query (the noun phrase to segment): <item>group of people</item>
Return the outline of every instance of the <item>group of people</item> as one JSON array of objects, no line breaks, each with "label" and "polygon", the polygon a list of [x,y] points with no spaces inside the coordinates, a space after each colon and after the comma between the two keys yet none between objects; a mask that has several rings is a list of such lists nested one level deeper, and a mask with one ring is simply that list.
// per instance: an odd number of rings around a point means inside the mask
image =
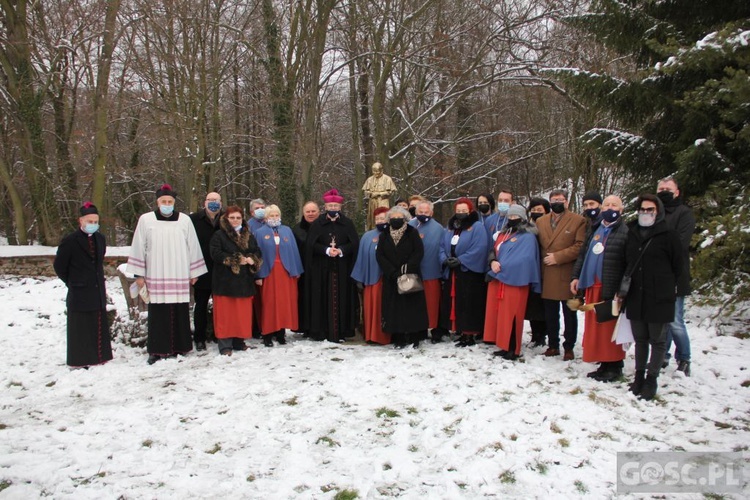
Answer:
[{"label": "group of people", "polygon": [[[510,190],[455,200],[450,218],[444,226],[433,218],[433,203],[419,196],[397,201],[393,207],[376,206],[369,216],[373,227],[360,238],[352,221],[342,213],[343,196],[334,189],[323,194],[324,211],[313,201],[304,204],[300,221],[292,227],[283,224],[280,207],[253,199],[248,217],[238,205],[224,206],[218,193],[208,193],[202,208],[189,216],[173,210],[178,194],[166,183],[156,193],[156,209],[141,216],[135,229],[127,268],[148,292],[148,364],[173,355],[206,349],[207,305],[213,296],[213,325],[220,355],[248,349],[245,339],[260,335],[265,346],[286,343],[285,330],[300,332],[310,339],[340,342],[355,335],[361,302],[364,340],[372,344],[417,345],[426,338],[437,344],[453,333],[460,348],[483,342],[497,346],[495,355],[512,362],[521,355],[524,319],[530,321],[533,346],[546,346],[543,356],[574,360],[579,310],[584,310],[583,361],[600,364],[588,376],[605,383],[622,377],[625,352],[613,337],[619,311],[629,319],[635,344],[635,378],[629,389],[646,400],[656,395],[658,374],[667,365],[670,342],[675,341],[677,369],[690,374],[690,345],[683,317],[685,296],[690,293],[688,248],[695,222],[673,178],[660,180],[656,194],[643,194],[635,201],[636,219],[625,224],[623,202],[618,196],[587,193],[583,199],[583,216],[569,210],[568,192],[554,189],[548,199],[534,198],[523,208]],[[54,267],[68,287],[68,365],[88,366],[105,362],[112,357],[106,318],[102,263],[105,247],[95,206],[87,203],[81,208],[80,229],[62,240]],[[399,281],[416,276],[422,285],[404,292]],[[191,285],[194,291],[195,307],[192,340],[189,310]],[[562,346],[560,336],[561,310],[564,324]]]}]

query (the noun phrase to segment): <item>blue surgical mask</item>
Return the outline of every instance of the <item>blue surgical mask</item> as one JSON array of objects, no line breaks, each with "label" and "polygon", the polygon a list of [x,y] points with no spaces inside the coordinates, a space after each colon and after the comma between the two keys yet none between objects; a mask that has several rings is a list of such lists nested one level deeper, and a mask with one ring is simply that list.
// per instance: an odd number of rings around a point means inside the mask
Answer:
[{"label": "blue surgical mask", "polygon": [[160,211],[163,216],[168,217],[172,215],[174,211],[174,206],[172,205],[160,205],[159,208]]},{"label": "blue surgical mask", "polygon": [[510,207],[510,204],[505,202],[500,202],[497,204],[497,208],[498,212],[502,214],[507,213]]},{"label": "blue surgical mask", "polygon": [[266,213],[264,208],[257,208],[253,213],[253,214],[255,218],[260,220],[264,218]]},{"label": "blue surgical mask", "polygon": [[96,223],[88,223],[84,225],[83,231],[88,234],[93,234],[99,230],[100,225]]},{"label": "blue surgical mask", "polygon": [[608,223],[612,223],[616,221],[620,218],[620,212],[612,209],[608,209],[601,212],[602,220]]},{"label": "blue surgical mask", "polygon": [[431,219],[431,217],[426,215],[417,215],[416,217],[419,222],[423,224],[427,222]]},{"label": "blue surgical mask", "polygon": [[266,223],[269,227],[274,228],[279,227],[281,224],[281,219],[270,219],[266,221]]},{"label": "blue surgical mask", "polygon": [[206,206],[208,210],[215,213],[220,211],[221,207],[221,202],[217,201],[209,201]]}]

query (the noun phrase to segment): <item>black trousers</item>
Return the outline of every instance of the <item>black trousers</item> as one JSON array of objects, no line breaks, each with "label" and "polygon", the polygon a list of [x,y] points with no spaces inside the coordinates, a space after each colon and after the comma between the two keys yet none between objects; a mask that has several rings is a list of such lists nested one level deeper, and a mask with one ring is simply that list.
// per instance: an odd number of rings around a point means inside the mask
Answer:
[{"label": "black trousers", "polygon": [[207,319],[208,315],[207,311],[208,303],[212,293],[210,289],[204,289],[194,288],[194,318],[193,316],[194,327],[193,338],[194,342],[206,342]]},{"label": "black trousers", "polygon": [[576,312],[569,309],[564,301],[545,299],[541,299],[543,300],[549,347],[555,349],[560,349],[560,337],[559,333],[560,327],[560,307],[562,307],[564,320],[564,335],[563,350],[571,350],[574,348],[577,338],[578,321]]}]

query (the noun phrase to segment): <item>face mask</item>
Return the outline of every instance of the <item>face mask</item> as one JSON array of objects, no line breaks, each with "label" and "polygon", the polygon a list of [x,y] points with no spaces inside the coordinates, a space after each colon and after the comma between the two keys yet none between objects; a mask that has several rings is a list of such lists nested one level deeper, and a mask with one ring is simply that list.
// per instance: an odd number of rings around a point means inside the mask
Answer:
[{"label": "face mask", "polygon": [[83,231],[88,234],[93,234],[98,231],[99,227],[100,227],[99,224],[95,223],[88,223],[84,225]]},{"label": "face mask", "polygon": [[431,219],[431,217],[426,215],[417,215],[416,217],[419,222],[423,224],[427,222]]},{"label": "face mask", "polygon": [[265,216],[265,209],[263,208],[258,208],[254,210],[253,214],[255,218],[259,220],[264,218]]},{"label": "face mask", "polygon": [[510,207],[510,204],[505,202],[500,202],[497,204],[497,208],[498,212],[503,213],[507,213]]},{"label": "face mask", "polygon": [[538,219],[544,215],[546,215],[543,213],[530,213],[529,215],[532,220],[532,221],[536,222]]},{"label": "face mask", "polygon": [[233,226],[233,228],[236,232],[240,232],[243,226],[243,224],[241,223],[236,226]]},{"label": "face mask", "polygon": [[409,207],[408,211],[413,218],[416,214],[416,207],[414,206],[410,206],[412,207]]},{"label": "face mask", "polygon": [[638,224],[642,227],[650,227],[654,225],[656,217],[656,213],[638,213]]},{"label": "face mask", "polygon": [[477,208],[478,208],[478,211],[484,214],[485,214],[489,213],[490,209],[490,205],[488,204],[479,204]]},{"label": "face mask", "polygon": [[211,201],[207,203],[206,208],[210,211],[215,213],[220,211],[221,207],[221,203],[217,201]]},{"label": "face mask", "polygon": [[564,202],[551,202],[550,205],[551,211],[555,213],[556,214],[560,214],[564,212],[565,208]]},{"label": "face mask", "polygon": [[336,210],[328,210],[327,213],[328,217],[332,219],[334,219],[338,217],[340,213],[340,211]]},{"label": "face mask", "polygon": [[396,230],[400,229],[404,226],[405,220],[406,219],[400,218],[392,218],[389,223],[391,228]]},{"label": "face mask", "polygon": [[669,191],[662,191],[657,193],[657,197],[661,200],[663,204],[667,205],[668,204],[674,200],[674,193],[673,193]]},{"label": "face mask", "polygon": [[522,219],[508,219],[506,223],[506,226],[511,229],[514,229],[518,227],[522,221]]},{"label": "face mask", "polygon": [[620,218],[620,212],[619,212],[615,210],[609,209],[602,212],[601,213],[602,218],[605,222],[610,223],[612,223],[616,221]]},{"label": "face mask", "polygon": [[456,213],[455,216],[456,220],[461,221],[462,221],[468,218],[470,214],[466,213]]},{"label": "face mask", "polygon": [[593,220],[600,214],[600,208],[593,208],[595,209],[590,209],[584,210],[584,212],[585,216]]},{"label": "face mask", "polygon": [[172,205],[160,205],[159,208],[160,211],[163,216],[168,217],[172,215],[174,211],[174,206]]},{"label": "face mask", "polygon": [[375,225],[378,231],[382,232],[384,231],[389,227],[388,223],[380,223]]},{"label": "face mask", "polygon": [[281,219],[270,219],[266,221],[266,223],[269,227],[274,228],[279,227],[281,224]]}]

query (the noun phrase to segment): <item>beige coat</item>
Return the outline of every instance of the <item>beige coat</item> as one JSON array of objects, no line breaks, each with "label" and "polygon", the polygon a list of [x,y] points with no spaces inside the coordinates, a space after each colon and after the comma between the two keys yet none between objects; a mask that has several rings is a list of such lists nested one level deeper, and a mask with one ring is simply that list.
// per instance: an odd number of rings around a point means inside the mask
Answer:
[{"label": "beige coat", "polygon": [[[584,217],[566,210],[562,215],[554,231],[551,225],[552,213],[544,215],[537,220],[538,236],[541,250],[540,255],[542,271],[542,298],[554,300],[566,300],[571,297],[570,286],[572,270],[581,248],[585,240],[586,224]],[[549,252],[553,254],[558,264],[552,266],[544,265],[543,260]]]}]

